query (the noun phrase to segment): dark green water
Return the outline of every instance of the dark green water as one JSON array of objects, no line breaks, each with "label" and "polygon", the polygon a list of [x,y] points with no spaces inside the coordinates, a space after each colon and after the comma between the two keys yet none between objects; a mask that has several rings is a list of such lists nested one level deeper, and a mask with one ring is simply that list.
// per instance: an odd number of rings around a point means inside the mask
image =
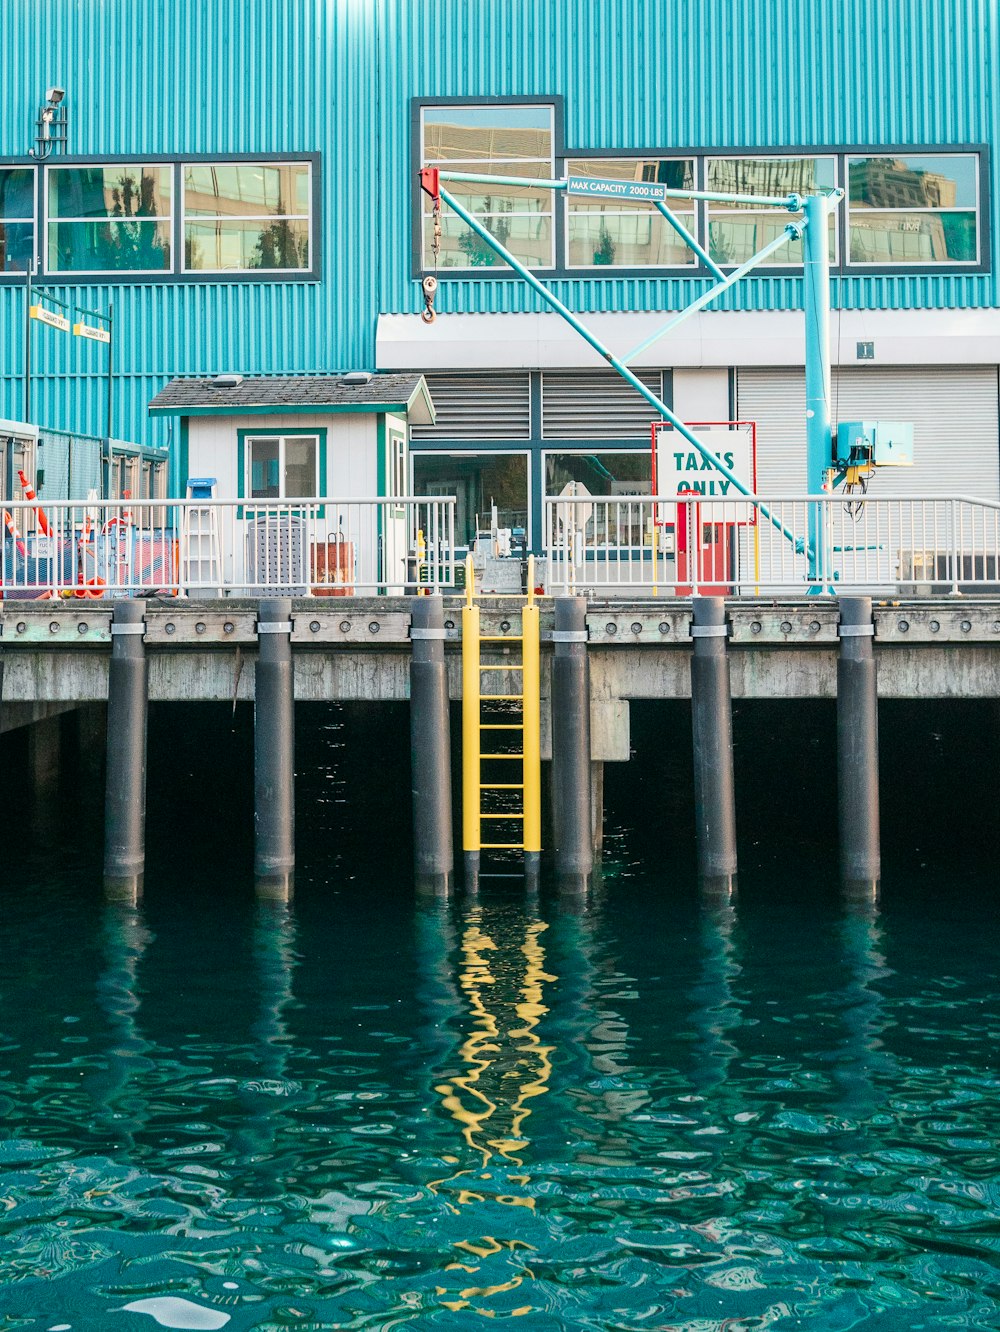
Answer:
[{"label": "dark green water", "polygon": [[[38,1329],[483,1327],[513,1317],[523,1329],[834,1330],[1000,1327],[1000,1024],[996,889],[987,773],[966,810],[981,834],[963,860],[921,826],[906,831],[897,811],[923,812],[919,790],[888,810],[894,859],[879,905],[842,902],[825,822],[804,819],[804,804],[824,797],[830,773],[821,765],[786,787],[770,826],[761,812],[779,803],[777,770],[751,790],[746,767],[762,736],[738,727],[746,789],[741,893],[731,904],[702,902],[690,877],[690,832],[663,815],[684,805],[685,770],[667,720],[650,729],[642,783],[609,773],[609,837],[604,880],[587,902],[526,901],[520,885],[498,879],[474,903],[416,904],[406,880],[405,753],[396,718],[366,726],[317,713],[300,746],[300,875],[292,908],[255,905],[247,874],[246,717],[232,733],[221,709],[196,724],[162,712],[152,723],[150,868],[140,910],[101,903],[98,842],[63,817],[68,799],[88,810],[88,784],[71,771],[47,811],[8,825],[3,887],[4,964],[0,988],[0,1329]],[[885,745],[930,755],[950,742],[940,729],[906,741],[903,726]],[[205,768],[238,763],[231,787]],[[809,753],[813,739],[801,726],[789,743]]]}]

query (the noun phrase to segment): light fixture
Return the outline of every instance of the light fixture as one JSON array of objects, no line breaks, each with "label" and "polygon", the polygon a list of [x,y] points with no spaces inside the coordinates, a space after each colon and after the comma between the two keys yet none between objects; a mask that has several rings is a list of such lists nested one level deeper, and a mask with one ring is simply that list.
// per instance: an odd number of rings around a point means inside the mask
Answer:
[{"label": "light fixture", "polygon": [[66,89],[51,85],[46,91],[45,102],[39,109],[36,125],[36,146],[29,150],[29,155],[41,160],[45,159],[55,150],[64,149],[67,142],[67,118],[65,108],[60,109],[66,95]]}]

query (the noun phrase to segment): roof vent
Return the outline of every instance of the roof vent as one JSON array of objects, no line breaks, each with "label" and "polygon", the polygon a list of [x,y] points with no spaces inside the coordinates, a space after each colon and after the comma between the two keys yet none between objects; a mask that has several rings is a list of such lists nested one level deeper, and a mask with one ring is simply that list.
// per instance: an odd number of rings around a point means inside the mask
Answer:
[{"label": "roof vent", "polygon": [[347,385],[355,385],[360,386],[368,384],[373,377],[372,373],[367,371],[351,371],[342,374],[342,382]]},{"label": "roof vent", "polygon": [[233,373],[220,373],[211,377],[211,383],[213,387],[220,388],[234,388],[238,386],[242,383],[243,377],[241,374]]}]

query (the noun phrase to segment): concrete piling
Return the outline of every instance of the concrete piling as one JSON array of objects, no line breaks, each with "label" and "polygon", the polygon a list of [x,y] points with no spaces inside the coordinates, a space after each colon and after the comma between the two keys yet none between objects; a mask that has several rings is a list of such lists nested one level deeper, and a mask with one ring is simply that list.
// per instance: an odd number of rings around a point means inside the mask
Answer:
[{"label": "concrete piling", "polygon": [[693,597],[691,680],[694,780],[698,873],[704,889],[729,892],[736,885],[737,859],[730,678],[725,603],[722,597]]},{"label": "concrete piling", "polygon": [[259,648],[256,670],[254,722],[255,828],[254,869],[258,896],[284,901],[292,894],[294,869],[294,678],[290,637],[292,604],[290,597],[276,597],[260,601],[258,613]]},{"label": "concrete piling", "polygon": [[106,895],[114,900],[137,902],[142,890],[145,845],[146,767],[148,695],[148,665],[144,642],[146,602],[124,598],[115,603],[111,624],[112,646],[108,684],[104,878]]},{"label": "concrete piling", "polygon": [[840,597],[840,647],[837,669],[838,804],[841,875],[845,888],[854,893],[871,896],[877,893],[880,874],[880,822],[879,801],[877,679],[873,645],[874,628],[871,597],[849,596]]},{"label": "concrete piling", "polygon": [[551,788],[555,875],[564,887],[586,888],[593,869],[593,807],[590,720],[590,673],[587,653],[586,600],[582,597],[561,597],[555,599],[551,685],[552,751]]},{"label": "concrete piling", "polygon": [[411,619],[410,716],[414,872],[417,889],[441,893],[450,892],[454,869],[452,825],[450,710],[444,647],[445,634],[442,596],[415,597]]}]

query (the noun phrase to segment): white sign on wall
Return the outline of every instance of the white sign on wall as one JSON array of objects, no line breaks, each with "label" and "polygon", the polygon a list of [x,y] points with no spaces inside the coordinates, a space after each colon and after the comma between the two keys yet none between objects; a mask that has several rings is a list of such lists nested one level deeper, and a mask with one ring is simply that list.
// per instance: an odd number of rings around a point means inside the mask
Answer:
[{"label": "white sign on wall", "polygon": [[[673,427],[665,425],[656,429],[656,493],[664,498],[676,495],[739,499],[740,492],[712,461],[701,453]],[[755,489],[755,459],[753,455],[753,423],[735,425],[694,426],[690,428],[707,450],[731,471],[750,493]]]}]

